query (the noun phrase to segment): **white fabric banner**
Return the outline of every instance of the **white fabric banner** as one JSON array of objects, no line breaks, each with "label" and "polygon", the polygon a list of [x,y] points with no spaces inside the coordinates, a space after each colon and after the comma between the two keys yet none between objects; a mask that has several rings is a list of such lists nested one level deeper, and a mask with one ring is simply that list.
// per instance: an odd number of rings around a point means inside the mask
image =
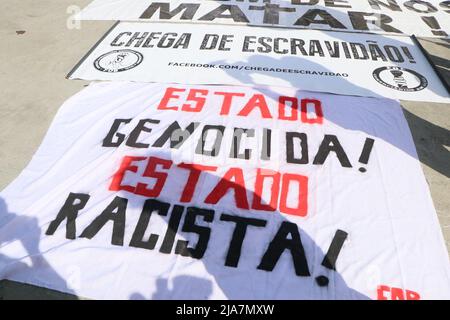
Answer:
[{"label": "white fabric banner", "polygon": [[0,195],[0,278],[34,284],[91,298],[106,299],[444,299],[450,298],[450,278],[449,261],[437,218],[408,127],[398,102],[386,99],[348,97],[273,87],[264,89],[220,86],[191,86],[132,83],[99,83],[91,85],[67,101],[58,112],[42,144],[25,170]]},{"label": "white fabric banner", "polygon": [[422,53],[409,37],[401,37],[306,30],[295,30],[238,26],[204,26],[191,24],[119,23],[106,36],[74,69],[69,75],[69,79],[100,80],[124,80],[129,81],[195,84],[287,86],[305,90],[351,95],[397,98],[407,100],[450,102],[447,91]]},{"label": "white fabric banner", "polygon": [[160,0],[156,1],[148,0],[95,0],[78,14],[74,18],[85,20],[159,21],[228,24],[266,26],[275,26],[295,28],[304,28],[359,32],[369,32],[385,34],[401,34],[429,37],[447,37],[450,32],[450,1],[429,0],[425,1],[419,0],[275,0],[268,1],[262,0],[226,0],[222,1],[188,0]]}]

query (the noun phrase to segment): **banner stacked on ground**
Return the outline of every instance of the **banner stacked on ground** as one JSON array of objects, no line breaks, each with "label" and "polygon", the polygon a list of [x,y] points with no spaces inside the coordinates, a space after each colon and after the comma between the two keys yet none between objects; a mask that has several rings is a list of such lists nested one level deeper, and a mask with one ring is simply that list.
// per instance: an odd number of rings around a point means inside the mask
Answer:
[{"label": "banner stacked on ground", "polygon": [[107,35],[75,68],[69,75],[70,79],[99,80],[128,80],[132,81],[195,84],[270,85],[293,87],[298,89],[349,95],[397,98],[407,100],[450,102],[447,91],[422,53],[410,38],[400,37],[307,30],[297,30],[235,26],[210,26],[150,23],[119,23]]},{"label": "banner stacked on ground", "polygon": [[156,0],[95,0],[77,15],[77,19],[92,20],[164,21],[181,22],[235,24],[244,24],[260,26],[275,26],[295,28],[306,28],[358,32],[370,32],[386,34],[402,34],[429,37],[447,37],[450,30],[450,1],[428,0],[273,0],[217,0],[213,1],[195,0]]},{"label": "banner stacked on ground", "polygon": [[73,293],[89,298],[220,299],[444,299],[450,297],[450,274],[448,258],[439,225],[408,127],[397,101],[384,99],[359,98],[271,87],[263,89],[242,87],[146,84],[138,83],[100,83],[91,85],[66,102],[59,111],[41,146],[23,173],[0,194],[0,277]]}]

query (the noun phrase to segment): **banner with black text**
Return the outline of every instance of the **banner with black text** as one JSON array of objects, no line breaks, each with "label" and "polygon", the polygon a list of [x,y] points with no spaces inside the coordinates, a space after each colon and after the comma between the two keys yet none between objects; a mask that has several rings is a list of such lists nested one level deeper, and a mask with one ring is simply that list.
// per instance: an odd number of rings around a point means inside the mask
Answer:
[{"label": "banner with black text", "polygon": [[92,84],[66,102],[58,112],[42,144],[27,167],[0,195],[0,278],[33,284],[90,298],[101,299],[375,299],[387,300],[450,299],[450,273],[449,260],[435,211],[407,124],[398,102],[394,100],[343,96],[273,87],[266,88],[172,85],[114,82]]}]

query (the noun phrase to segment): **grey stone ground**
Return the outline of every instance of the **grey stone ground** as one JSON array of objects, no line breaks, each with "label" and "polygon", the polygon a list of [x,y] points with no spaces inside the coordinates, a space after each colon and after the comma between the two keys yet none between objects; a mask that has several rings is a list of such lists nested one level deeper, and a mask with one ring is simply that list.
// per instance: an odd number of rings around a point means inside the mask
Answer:
[{"label": "grey stone ground", "polygon": [[[27,164],[38,147],[56,112],[65,100],[83,88],[88,82],[66,80],[65,75],[88,49],[96,42],[113,23],[109,22],[83,22],[80,29],[67,29],[67,8],[73,4],[84,8],[91,0],[0,0],[0,89],[0,190],[13,180]],[[428,182],[448,249],[450,247],[450,196],[449,192],[450,160],[450,105],[446,104],[403,102],[404,111],[412,132],[426,178]],[[54,291],[8,281],[0,281],[0,299],[76,299],[76,297]],[[439,70],[446,75],[446,79],[450,82],[450,41],[421,39],[422,45],[428,50]]]}]

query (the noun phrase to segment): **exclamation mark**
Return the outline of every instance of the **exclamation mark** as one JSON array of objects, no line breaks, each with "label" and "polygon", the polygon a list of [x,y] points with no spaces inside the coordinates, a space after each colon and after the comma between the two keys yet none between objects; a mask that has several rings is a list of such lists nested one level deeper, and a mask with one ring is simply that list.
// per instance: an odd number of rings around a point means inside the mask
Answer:
[{"label": "exclamation mark", "polygon": [[[344,231],[338,229],[335,234],[330,246],[322,262],[323,266],[331,270],[336,270],[336,262],[339,254],[348,234]],[[318,285],[322,287],[328,285],[329,281],[328,277],[322,275],[315,278]]]},{"label": "exclamation mark", "polygon": [[[367,165],[374,143],[374,139],[368,138],[366,138],[360,157],[358,161],[363,164]],[[363,173],[367,171],[366,168],[360,166],[359,171]]]},{"label": "exclamation mark", "polygon": [[438,22],[435,17],[429,16],[423,16],[422,19],[431,29],[435,29],[436,30],[432,30],[432,33],[437,36],[447,36],[447,33],[444,31],[439,29],[441,29],[441,28]]},{"label": "exclamation mark", "polygon": [[416,63],[415,59],[414,58],[407,47],[403,46],[401,47],[403,51],[408,58],[410,63]]}]

